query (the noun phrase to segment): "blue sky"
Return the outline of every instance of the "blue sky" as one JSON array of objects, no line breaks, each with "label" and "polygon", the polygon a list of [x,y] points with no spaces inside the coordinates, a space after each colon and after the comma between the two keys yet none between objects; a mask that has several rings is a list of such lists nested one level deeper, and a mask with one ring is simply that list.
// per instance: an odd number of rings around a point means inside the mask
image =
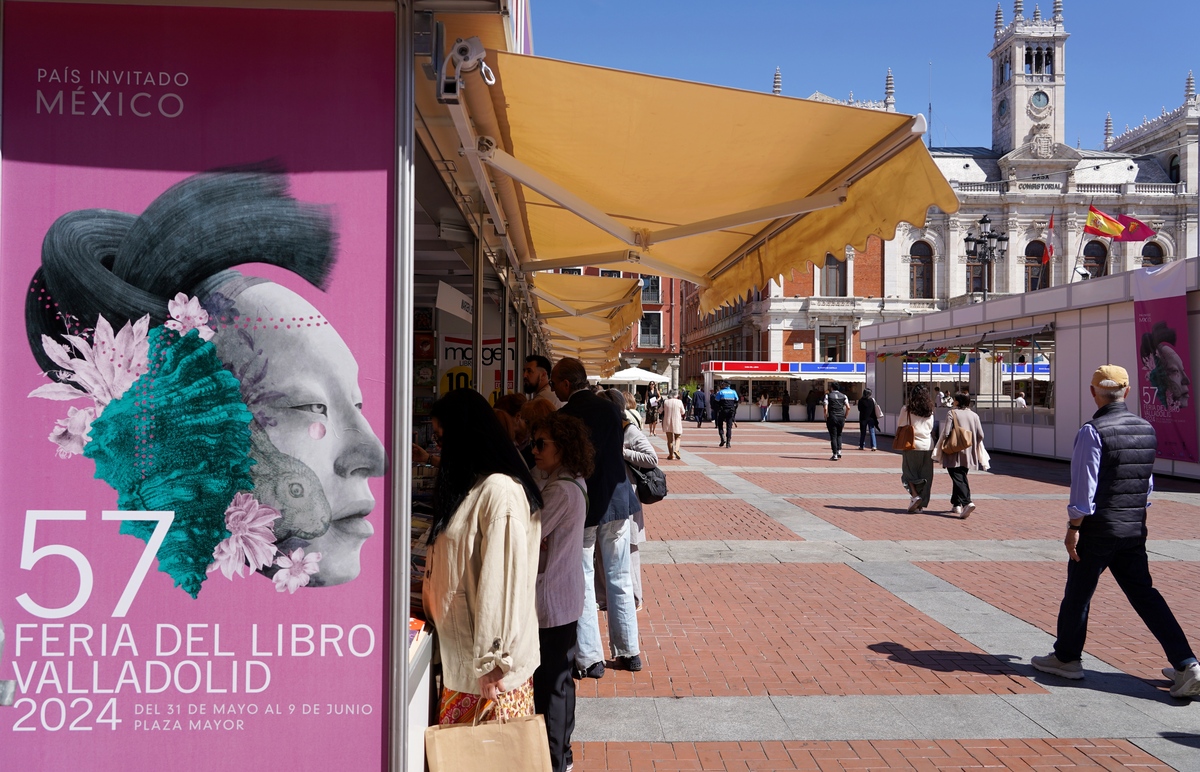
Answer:
[{"label": "blue sky", "polygon": [[[857,99],[882,99],[887,68],[894,70],[898,111],[926,114],[932,85],[934,145],[990,145],[990,59],[996,3],[983,0],[846,0],[820,3],[797,0],[532,0],[534,50],[537,55],[746,89],[770,91],[776,65],[782,69],[784,95],[806,98],[816,90],[844,100],[852,90]],[[1116,132],[1181,105],[1187,71],[1200,69],[1200,46],[1196,44],[1200,7],[1194,0],[1064,0],[1064,25],[1070,36],[1066,44],[1066,144],[1098,149],[1102,146],[1104,118],[1111,111]],[[1013,18],[1013,2],[1002,3],[1006,24]],[[1054,0],[1040,2],[1044,18],[1050,16]],[[1032,17],[1035,3],[1025,2],[1025,17]]]}]

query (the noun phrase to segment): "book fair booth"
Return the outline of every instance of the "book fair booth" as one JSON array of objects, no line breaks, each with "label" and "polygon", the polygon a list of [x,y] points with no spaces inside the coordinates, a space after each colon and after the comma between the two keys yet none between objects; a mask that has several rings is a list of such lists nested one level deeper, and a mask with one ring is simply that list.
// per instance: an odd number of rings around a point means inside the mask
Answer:
[{"label": "book fair booth", "polygon": [[[206,768],[288,766],[295,769],[420,770],[437,678],[434,635],[419,610],[424,512],[433,481],[430,468],[412,465],[413,447],[430,445],[429,408],[451,389],[472,388],[491,398],[519,388],[525,355],[578,356],[594,375],[610,376],[641,312],[640,273],[695,282],[706,314],[802,263],[893,236],[899,221],[922,225],[929,206],[956,212],[958,202],[922,144],[925,119],[542,59],[534,56],[528,3],[521,0],[287,0],[137,4],[4,1],[1,223],[5,393],[11,452],[0,470],[9,515],[0,526],[0,677],[0,724],[6,764],[51,770],[88,757],[105,769],[157,770],[163,758],[195,759]],[[588,265],[625,276],[578,276],[561,272]]]},{"label": "book fair booth", "polygon": [[967,388],[983,424],[989,449],[1070,460],[1077,429],[1095,412],[1088,390],[1089,376],[1100,364],[1117,363],[1131,375],[1129,407],[1154,424],[1160,441],[1156,472],[1183,477],[1200,477],[1195,410],[1190,399],[1190,373],[1200,330],[1193,310],[1200,307],[1196,257],[1152,269],[1140,269],[864,328],[862,338],[868,349],[866,379],[886,413],[880,430],[894,434],[899,411],[910,387],[921,382],[950,395]]}]

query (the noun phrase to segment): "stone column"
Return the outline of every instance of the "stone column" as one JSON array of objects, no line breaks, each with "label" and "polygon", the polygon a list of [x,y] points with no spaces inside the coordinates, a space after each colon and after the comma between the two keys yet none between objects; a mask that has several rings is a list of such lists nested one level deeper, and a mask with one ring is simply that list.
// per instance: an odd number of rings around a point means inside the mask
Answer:
[{"label": "stone column", "polygon": [[679,356],[674,356],[668,359],[669,365],[670,387],[672,389],[677,389],[680,387],[679,378],[681,359]]}]

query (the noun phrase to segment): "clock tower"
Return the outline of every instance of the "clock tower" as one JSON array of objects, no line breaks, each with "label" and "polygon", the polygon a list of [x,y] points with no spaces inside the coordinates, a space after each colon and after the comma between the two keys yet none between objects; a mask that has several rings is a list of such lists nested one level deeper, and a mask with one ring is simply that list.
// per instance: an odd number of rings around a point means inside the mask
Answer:
[{"label": "clock tower", "polygon": [[1044,19],[1036,5],[1032,18],[1025,18],[1023,0],[1014,0],[1014,20],[1005,27],[1001,7],[997,6],[995,17],[995,43],[989,55],[992,61],[993,83],[992,112],[992,149],[1001,156],[1029,143],[1033,156],[1048,157],[1052,155],[1054,146],[1065,141],[1065,41],[1069,35],[1064,31],[1062,0],[1054,0],[1052,18]]}]

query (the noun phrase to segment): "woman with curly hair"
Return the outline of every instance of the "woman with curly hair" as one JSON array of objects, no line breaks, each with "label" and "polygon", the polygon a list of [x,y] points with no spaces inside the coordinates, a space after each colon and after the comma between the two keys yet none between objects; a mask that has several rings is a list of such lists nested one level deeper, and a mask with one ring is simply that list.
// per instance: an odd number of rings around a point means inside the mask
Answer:
[{"label": "woman with curly hair", "polygon": [[456,389],[437,401],[431,411],[434,432],[443,447],[432,500],[434,519],[429,531],[426,576],[423,586],[424,608],[437,631],[443,669],[443,686],[439,708],[439,724],[470,723],[478,717],[503,720],[534,714],[532,676],[539,663],[535,568],[541,540],[540,521],[535,513],[543,506],[540,490],[486,399],[471,389]]},{"label": "woman with curly hair", "polygon": [[929,505],[933,477],[932,438],[934,405],[928,387],[922,384],[918,384],[912,388],[907,402],[900,412],[897,426],[912,425],[914,432],[914,449],[902,451],[902,481],[911,498],[907,512],[914,513],[922,510]]},{"label": "woman with curly hair", "polygon": [[586,427],[578,418],[551,412],[533,425],[531,446],[535,462],[534,477],[541,487],[544,505],[541,513],[542,535],[536,587],[541,663],[533,675],[534,701],[536,712],[545,716],[552,764],[555,772],[563,772],[571,761],[570,736],[574,723],[575,685],[572,673],[576,651],[577,623],[583,612],[584,598],[584,572],[579,556],[582,543],[587,504],[585,479],[593,473],[594,453]]}]

